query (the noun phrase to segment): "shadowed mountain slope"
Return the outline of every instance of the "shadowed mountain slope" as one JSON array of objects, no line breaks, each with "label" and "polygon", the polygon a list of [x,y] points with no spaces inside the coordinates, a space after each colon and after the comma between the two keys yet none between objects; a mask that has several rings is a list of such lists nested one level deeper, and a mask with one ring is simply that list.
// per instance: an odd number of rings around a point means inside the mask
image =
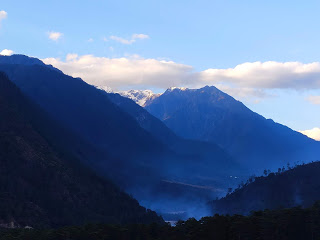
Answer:
[{"label": "shadowed mountain slope", "polygon": [[[90,222],[123,223],[138,223],[163,222],[156,214],[140,206],[137,201],[121,191],[111,182],[101,178],[85,167],[70,153],[57,151],[44,134],[51,131],[45,129],[61,130],[60,126],[50,119],[46,113],[24,96],[21,92],[4,74],[0,72],[0,179],[0,226],[11,226],[9,225],[40,227],[69,225],[74,224],[82,224]],[[36,124],[41,121],[41,125]],[[66,134],[61,131],[61,135]]]},{"label": "shadowed mountain slope", "polygon": [[[149,133],[143,129],[127,114],[111,102],[103,92],[89,85],[81,80],[67,76],[60,72],[44,65],[4,64],[0,64],[0,70],[4,71],[9,77],[21,90],[21,91],[44,109],[57,121],[66,129],[73,132],[80,139],[88,144],[81,150],[83,154],[87,156],[82,159],[89,161],[92,167],[99,170],[104,175],[106,171],[116,180],[122,181],[121,184],[131,183],[126,179],[135,174],[148,177],[152,164],[164,154],[168,154],[168,150],[157,140]],[[73,141],[66,144],[65,148],[74,148]],[[97,150],[99,152],[98,156],[90,154],[96,154]],[[29,58],[24,56],[25,60]],[[128,172],[129,168],[132,173]]]},{"label": "shadowed mountain slope", "polygon": [[118,94],[110,93],[106,93],[111,101],[121,108],[124,111],[133,117],[141,127],[153,135],[156,139],[160,140],[163,144],[168,146],[171,150],[183,155],[187,159],[191,157],[199,160],[199,164],[205,164],[205,166],[211,173],[215,173],[215,169],[223,170],[231,174],[235,172],[240,173],[245,173],[244,169],[231,158],[227,152],[226,152],[220,147],[213,143],[196,140],[183,139],[174,133],[160,120],[152,115],[147,111],[132,100]]},{"label": "shadowed mountain slope", "polygon": [[206,87],[199,89],[178,89],[180,88],[169,89],[163,94],[149,103],[146,108],[151,114],[160,119],[172,130],[179,136],[188,139],[207,141],[217,144],[231,153],[234,158],[245,164],[253,171],[259,172],[265,168],[277,169],[277,167],[282,166],[289,162],[294,162],[303,159],[307,161],[317,160],[320,152],[320,144],[317,142],[285,126],[263,117],[247,108],[245,105],[214,87]]}]

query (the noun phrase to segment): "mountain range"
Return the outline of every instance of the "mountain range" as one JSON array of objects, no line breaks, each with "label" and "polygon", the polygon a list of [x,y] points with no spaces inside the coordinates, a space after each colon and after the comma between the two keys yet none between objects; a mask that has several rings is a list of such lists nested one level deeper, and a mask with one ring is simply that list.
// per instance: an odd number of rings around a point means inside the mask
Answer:
[{"label": "mountain range", "polygon": [[276,169],[281,166],[291,163],[304,161],[308,162],[318,160],[319,158],[319,142],[313,140],[298,132],[264,117],[252,111],[243,104],[227,94],[212,86],[208,86],[198,89],[193,89],[174,87],[169,88],[163,93],[154,94],[151,90],[132,90],[134,95],[126,93],[129,91],[121,92],[118,94],[128,97],[143,107],[154,116],[159,119],[178,136],[185,139],[202,141],[214,143],[230,153],[234,159],[238,159],[242,164],[251,169],[251,173],[261,173],[265,168]]},{"label": "mountain range", "polygon": [[274,170],[281,166],[300,161],[308,162],[318,160],[320,152],[320,143],[308,137],[285,126],[264,117],[252,111],[243,104],[227,94],[214,87],[207,86],[199,89],[189,89],[173,88],[169,89],[158,97],[147,103],[145,109],[150,113],[162,121],[177,135],[183,138],[188,139],[204,141],[216,144],[230,153],[232,157],[248,168],[253,173],[261,173],[265,168]]},{"label": "mountain range", "polygon": [[68,139],[73,138],[72,133],[67,130],[63,131],[62,127],[50,118],[47,113],[25,96],[21,92],[7,77],[4,73],[0,73],[0,184],[0,227],[22,227],[26,226],[39,227],[55,227],[93,222],[116,223],[122,224],[131,223],[141,223],[164,222],[155,213],[140,206],[137,201],[122,191],[111,181],[100,177],[82,164],[72,152],[62,151],[58,148],[52,135],[48,134],[52,131],[58,131],[63,137],[68,135]]},{"label": "mountain range", "polygon": [[[130,99],[104,91],[88,84],[78,78],[73,78],[62,73],[61,71],[27,56],[15,55],[8,57],[0,56],[0,70],[6,73],[12,82],[16,84],[24,94],[46,111],[50,117],[64,128],[72,132],[75,137],[62,137],[59,131],[53,131],[48,134],[52,139],[59,139],[59,141],[54,141],[62,151],[72,151],[84,163],[102,177],[111,179],[123,189],[131,194],[147,207],[162,211],[174,211],[187,209],[186,205],[182,206],[181,202],[205,202],[214,197],[222,195],[227,187],[234,185],[237,180],[229,178],[230,174],[240,176],[248,174],[227,152],[215,144],[201,141],[185,140],[179,137],[160,121]],[[165,200],[168,204],[162,204]]]},{"label": "mountain range", "polygon": [[[4,173],[13,173],[2,180],[7,183],[14,178],[10,196],[21,196],[16,202],[7,200],[3,203],[9,210],[20,203],[20,199],[34,203],[39,212],[34,209],[30,213],[12,214],[15,210],[10,210],[2,222],[6,224],[10,221],[25,225],[29,222],[26,214],[41,217],[32,219],[30,224],[35,225],[42,221],[44,225],[55,226],[93,221],[122,223],[131,222],[163,222],[160,217],[140,206],[134,198],[138,200],[142,205],[157,211],[168,218],[179,213],[186,217],[200,217],[211,213],[206,203],[211,200],[225,195],[228,188],[235,186],[250,175],[261,172],[266,169],[273,170],[288,164],[300,161],[309,162],[318,160],[320,151],[319,143],[285,126],[264,117],[252,111],[243,104],[227,94],[212,86],[198,89],[170,88],[162,94],[154,94],[150,91],[142,91],[134,90],[115,93],[108,88],[92,86],[81,79],[72,77],[38,59],[20,55],[0,56],[0,69],[4,89],[10,94],[3,94],[4,113],[3,132],[14,133],[12,138],[5,137],[1,146],[5,149],[9,146],[12,151],[4,151],[3,159],[19,159],[11,165],[4,161]],[[17,181],[30,188],[30,192],[25,192],[19,188]],[[57,208],[63,209],[55,215],[52,211]],[[56,168],[49,167],[48,162],[53,164]],[[10,169],[18,168],[15,174]],[[16,144],[17,139],[25,139]],[[92,196],[87,195],[92,188]],[[70,207],[70,216],[66,216]],[[65,200],[65,193],[70,193]],[[28,204],[21,201],[21,206]],[[11,117],[13,126],[9,125]],[[132,195],[130,198],[124,191]],[[19,153],[16,157],[12,152]],[[27,169],[24,174],[22,167]],[[17,99],[10,98],[17,95]],[[101,207],[106,202],[110,203]],[[49,203],[53,206],[50,210]]]}]

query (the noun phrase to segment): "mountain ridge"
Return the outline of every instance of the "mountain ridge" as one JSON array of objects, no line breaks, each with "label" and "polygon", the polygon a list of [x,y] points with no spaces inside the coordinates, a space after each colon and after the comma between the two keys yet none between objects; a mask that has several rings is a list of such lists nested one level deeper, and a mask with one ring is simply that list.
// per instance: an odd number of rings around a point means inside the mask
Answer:
[{"label": "mountain ridge", "polygon": [[120,223],[129,223],[134,222],[138,223],[157,222],[163,222],[155,213],[140,206],[138,202],[123,192],[111,182],[100,177],[84,166],[73,155],[59,152],[47,140],[43,130],[45,126],[38,126],[36,119],[48,120],[49,125],[45,127],[57,130],[55,122],[50,120],[45,112],[21,93],[19,89],[8,79],[6,75],[0,72],[0,163],[1,167],[0,182],[0,206],[1,212],[0,223],[4,226],[12,223],[14,226],[53,227],[91,222]]},{"label": "mountain ridge", "polygon": [[284,165],[288,162],[298,161],[302,159],[309,161],[316,160],[319,153],[319,143],[283,125],[279,124],[252,111],[239,101],[214,87],[207,86],[199,89],[170,89],[154,100],[145,107],[150,113],[162,121],[179,136],[188,139],[201,140],[215,143],[230,152],[232,156],[252,169],[256,169],[256,172],[260,172],[265,168],[277,169],[278,166]]}]

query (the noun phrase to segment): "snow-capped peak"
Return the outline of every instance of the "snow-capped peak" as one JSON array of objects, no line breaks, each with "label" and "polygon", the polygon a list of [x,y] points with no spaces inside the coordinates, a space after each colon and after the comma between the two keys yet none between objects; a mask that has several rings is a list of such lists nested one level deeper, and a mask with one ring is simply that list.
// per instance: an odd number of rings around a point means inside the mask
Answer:
[{"label": "snow-capped peak", "polygon": [[134,101],[141,106],[144,107],[148,101],[152,100],[161,95],[162,94],[156,94],[154,93],[150,90],[137,90],[119,91],[114,91],[111,87],[105,86],[95,86],[96,88],[104,91],[108,93],[117,93],[124,97],[128,98]]},{"label": "snow-capped peak", "polygon": [[150,90],[131,90],[127,91],[122,91],[118,92],[121,96],[126,97],[131,99],[141,106],[144,107],[148,101],[152,100],[157,97],[161,95],[162,94],[156,94],[154,93]]}]

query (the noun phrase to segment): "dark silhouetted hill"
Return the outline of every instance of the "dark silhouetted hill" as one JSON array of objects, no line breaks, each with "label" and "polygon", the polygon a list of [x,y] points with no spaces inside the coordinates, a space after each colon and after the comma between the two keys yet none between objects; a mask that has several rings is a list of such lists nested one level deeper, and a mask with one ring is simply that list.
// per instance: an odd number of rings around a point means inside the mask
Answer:
[{"label": "dark silhouetted hill", "polygon": [[[142,208],[136,200],[132,198],[109,181],[99,177],[81,163],[72,152],[60,152],[50,142],[53,138],[52,130],[59,131],[63,129],[35,104],[22,94],[20,90],[2,73],[0,73],[0,226],[7,227],[12,225],[23,227],[27,225],[34,227],[54,227],[73,224],[83,224],[91,222],[99,222],[123,224],[128,223],[138,223],[163,222],[154,212]],[[59,134],[66,136],[64,132]],[[66,137],[70,139],[77,137]],[[48,139],[46,133],[50,135]]]},{"label": "dark silhouetted hill", "polygon": [[257,177],[254,182],[250,183],[219,200],[213,202],[213,213],[234,214],[248,214],[253,211],[268,209],[274,209],[294,207],[296,206],[309,207],[315,202],[320,200],[320,162],[308,163],[310,164],[301,165],[281,173],[271,173],[265,177]]}]

